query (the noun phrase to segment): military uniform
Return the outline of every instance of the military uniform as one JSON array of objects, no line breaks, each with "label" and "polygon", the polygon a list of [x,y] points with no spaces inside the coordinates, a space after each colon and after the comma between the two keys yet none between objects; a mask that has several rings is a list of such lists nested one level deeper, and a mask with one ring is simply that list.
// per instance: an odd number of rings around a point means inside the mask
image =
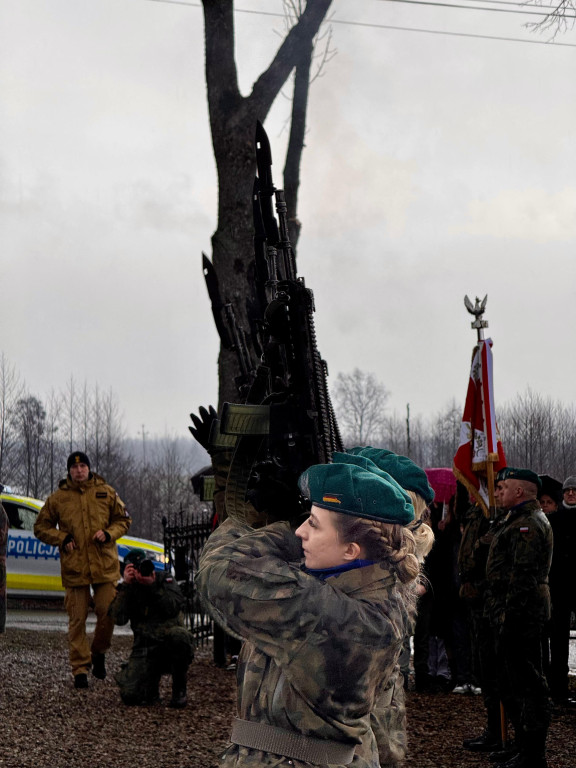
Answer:
[{"label": "military uniform", "polygon": [[404,677],[398,664],[395,668],[394,672],[383,688],[370,715],[370,724],[376,740],[381,768],[397,768],[403,764],[407,751],[406,712],[404,684]]},{"label": "military uniform", "polygon": [[[75,484],[69,476],[60,481],[58,490],[48,497],[36,520],[33,533],[43,542],[60,548],[62,584],[66,589],[65,604],[69,618],[69,632],[70,662],[74,676],[86,674],[91,665],[91,654],[102,655],[110,647],[113,625],[106,612],[115,594],[115,585],[120,577],[118,554],[115,541],[128,531],[131,521],[124,504],[111,486],[94,472],[84,484]],[[97,622],[91,649],[86,636],[86,621],[90,603],[90,587],[92,587]],[[94,541],[94,534],[100,530],[105,531],[107,542]],[[76,546],[70,551],[64,549],[65,541],[74,538]]]},{"label": "military uniform", "polygon": [[116,676],[122,699],[127,705],[149,703],[158,699],[158,686],[162,673],[170,673],[173,677],[173,703],[186,694],[186,673],[194,655],[192,635],[183,625],[181,615],[185,600],[176,582],[167,574],[157,573],[153,585],[143,585],[136,582],[129,584],[123,583],[119,585],[116,597],[109,608],[109,615],[115,624],[122,625],[129,621],[134,635],[134,643],[130,657]]},{"label": "military uniform", "polygon": [[502,514],[498,514],[495,520],[488,519],[479,505],[473,505],[468,512],[458,554],[458,567],[461,584],[459,594],[468,611],[473,656],[487,714],[487,737],[496,743],[501,741],[501,726],[500,697],[493,631],[488,618],[484,616],[484,602],[486,595],[486,565],[491,543],[503,519]]},{"label": "military uniform", "polygon": [[547,686],[542,670],[541,637],[544,626],[550,616],[550,598],[548,580],[553,540],[551,526],[536,500],[530,500],[511,508],[504,518],[491,543],[486,568],[487,583],[484,615],[489,621],[494,633],[501,699],[514,726],[516,738],[522,754],[529,755],[535,761],[544,759],[546,736],[550,718]]},{"label": "military uniform", "polygon": [[[223,755],[223,766],[280,766],[343,765],[349,762],[356,768],[379,766],[377,745],[369,716],[380,696],[389,691],[409,619],[396,575],[378,563],[340,573],[322,580],[300,569],[301,547],[286,523],[279,522],[256,530],[237,520],[228,519],[209,537],[201,556],[197,585],[214,618],[228,630],[245,640],[238,664],[238,717],[233,727],[232,744]],[[263,746],[270,738],[278,738],[276,748]],[[288,742],[296,744],[294,752],[284,747]],[[333,757],[320,757],[325,748]],[[257,747],[251,739],[255,729]]]}]

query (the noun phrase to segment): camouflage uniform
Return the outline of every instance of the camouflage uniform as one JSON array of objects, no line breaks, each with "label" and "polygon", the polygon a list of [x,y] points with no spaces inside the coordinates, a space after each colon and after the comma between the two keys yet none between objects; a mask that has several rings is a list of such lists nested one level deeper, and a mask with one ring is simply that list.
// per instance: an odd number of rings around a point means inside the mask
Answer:
[{"label": "camouflage uniform", "polygon": [[155,583],[148,586],[135,583],[119,585],[117,595],[110,607],[109,614],[116,625],[123,625],[129,621],[134,635],[134,643],[130,657],[115,678],[119,686],[122,699],[126,704],[139,704],[151,702],[157,699],[160,678],[163,673],[171,673],[174,679],[185,675],[194,654],[191,634],[182,624],[180,613],[184,605],[185,600],[177,584],[166,574],[157,573]]},{"label": "camouflage uniform", "polygon": [[376,740],[381,768],[395,768],[403,764],[407,749],[406,719],[405,693],[403,684],[404,677],[400,670],[401,665],[397,664],[393,673],[386,685],[378,697],[374,708],[370,716],[370,724]]},{"label": "camouflage uniform", "polygon": [[[352,765],[356,768],[376,768],[379,764],[377,747],[369,716],[378,699],[390,687],[409,618],[394,574],[376,563],[321,580],[300,569],[301,547],[286,523],[280,522],[255,530],[235,519],[227,519],[208,539],[201,556],[197,585],[213,616],[229,631],[245,639],[238,665],[238,717],[245,721],[274,726],[288,732],[355,747]],[[324,763],[284,757],[278,754],[232,743],[221,758],[224,766],[294,766],[302,768]]]},{"label": "camouflage uniform", "polygon": [[9,527],[9,522],[8,517],[2,505],[0,503],[0,633],[5,632],[6,614],[6,555]]},{"label": "camouflage uniform", "polygon": [[510,509],[504,518],[491,543],[486,568],[487,585],[484,615],[489,621],[495,635],[496,655],[500,686],[500,697],[513,724],[521,752],[540,758],[544,757],[546,735],[550,717],[547,686],[542,670],[541,637],[544,626],[550,617],[550,600],[548,576],[551,561],[553,540],[551,527],[537,500],[531,500]]},{"label": "camouflage uniform", "polygon": [[459,594],[467,609],[469,615],[473,656],[486,710],[488,731],[495,739],[500,738],[501,728],[500,697],[493,631],[488,618],[484,616],[484,602],[486,595],[486,564],[491,543],[504,518],[499,512],[495,520],[488,519],[479,505],[474,505],[468,511],[458,555],[458,565],[461,584]]}]

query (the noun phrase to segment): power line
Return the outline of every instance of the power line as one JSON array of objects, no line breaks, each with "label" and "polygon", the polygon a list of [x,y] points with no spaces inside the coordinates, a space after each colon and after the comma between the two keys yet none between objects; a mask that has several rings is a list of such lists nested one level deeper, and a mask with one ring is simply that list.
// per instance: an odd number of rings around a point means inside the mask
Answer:
[{"label": "power line", "polygon": [[[576,48],[576,44],[539,40],[534,40],[460,32],[454,32],[421,28],[416,28],[365,22],[361,22],[331,18],[330,23],[339,25],[409,32],[467,38],[540,45],[551,47],[571,47]],[[241,13],[280,18],[285,18],[283,14],[275,12],[248,9],[234,8],[234,13]],[[179,5],[199,8],[203,7],[199,3],[185,2],[185,0],[144,0],[150,2]],[[436,3],[422,1],[422,4],[436,5]],[[401,0],[408,3],[408,0]]]}]

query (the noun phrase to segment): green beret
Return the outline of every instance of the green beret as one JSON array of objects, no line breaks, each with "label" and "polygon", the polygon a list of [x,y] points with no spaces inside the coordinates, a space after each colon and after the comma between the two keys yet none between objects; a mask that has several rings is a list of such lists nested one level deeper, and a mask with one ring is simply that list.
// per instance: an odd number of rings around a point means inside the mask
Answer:
[{"label": "green beret", "polygon": [[386,449],[367,447],[355,447],[349,452],[354,455],[360,455],[368,458],[382,470],[391,475],[402,488],[415,492],[424,499],[426,504],[430,504],[434,498],[434,491],[430,485],[425,471],[407,457],[395,453]]},{"label": "green beret", "polygon": [[130,563],[137,567],[143,561],[148,558],[144,550],[137,548],[132,548],[124,557],[124,563]]},{"label": "green beret", "polygon": [[406,524],[414,520],[414,510],[408,495],[391,479],[386,479],[385,474],[370,467],[371,461],[352,463],[336,463],[312,466],[301,475],[298,482],[301,493],[317,506],[337,512],[384,522]]},{"label": "green beret", "polygon": [[538,474],[528,469],[505,467],[498,472],[496,480],[501,481],[509,479],[521,480],[529,482],[535,485],[540,492],[543,483],[538,475]]}]

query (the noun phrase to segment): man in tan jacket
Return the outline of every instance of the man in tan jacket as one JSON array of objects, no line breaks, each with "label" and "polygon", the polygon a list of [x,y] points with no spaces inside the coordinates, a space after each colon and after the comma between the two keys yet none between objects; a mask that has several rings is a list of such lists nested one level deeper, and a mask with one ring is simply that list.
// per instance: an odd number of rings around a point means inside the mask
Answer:
[{"label": "man in tan jacket", "polygon": [[[115,587],[120,577],[119,561],[115,541],[127,532],[131,521],[125,506],[113,488],[98,475],[90,471],[90,461],[85,453],[77,451],[69,455],[67,463],[68,476],[60,481],[58,489],[48,498],[35,523],[34,533],[42,542],[60,548],[62,581],[66,591],[65,604],[69,619],[69,655],[76,688],[88,688],[87,674],[91,666],[93,676],[102,679],[106,677],[105,652],[109,649],[114,625],[106,613],[115,595]],[[91,647],[86,636],[86,621],[90,604],[91,590],[97,619],[94,636]]]}]

